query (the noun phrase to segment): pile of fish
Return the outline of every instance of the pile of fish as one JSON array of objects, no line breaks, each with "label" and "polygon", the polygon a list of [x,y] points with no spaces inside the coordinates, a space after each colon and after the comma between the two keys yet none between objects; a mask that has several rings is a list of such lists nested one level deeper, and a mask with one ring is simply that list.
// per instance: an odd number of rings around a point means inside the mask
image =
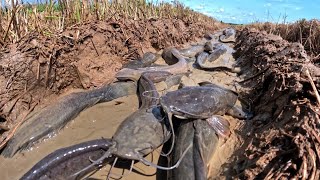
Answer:
[{"label": "pile of fish", "polygon": [[[228,137],[230,132],[228,121],[224,119],[223,115],[227,114],[240,119],[245,119],[250,116],[236,105],[238,94],[234,91],[209,82],[200,82],[192,86],[181,83],[182,79],[192,74],[192,67],[205,71],[228,71],[236,74],[241,70],[222,56],[227,53],[232,54],[232,49],[227,44],[235,42],[235,29],[228,28],[223,31],[213,34],[208,34],[203,41],[186,49],[169,48],[162,51],[162,59],[169,65],[163,66],[155,63],[160,56],[152,53],[146,53],[141,60],[130,62],[116,75],[117,81],[98,89],[70,94],[51,106],[45,108],[29,117],[25,124],[19,129],[1,154],[6,157],[11,157],[18,152],[30,147],[49,134],[62,128],[82,111],[87,108],[101,102],[111,101],[120,97],[138,93],[140,104],[139,109],[125,119],[120,125],[111,139],[97,139],[54,151],[39,162],[26,173],[21,179],[79,179],[98,169],[107,163],[115,165],[118,159],[131,160],[131,169],[134,161],[139,161],[149,166],[168,171],[166,179],[207,179],[208,174],[207,165],[217,146],[219,139]],[[161,166],[148,161],[144,157],[166,143],[170,143],[167,150],[162,152],[162,156],[168,157],[172,160],[165,166]],[[168,88],[175,86],[180,86],[178,90],[168,92],[161,96],[157,91],[155,83],[164,82]]]}]

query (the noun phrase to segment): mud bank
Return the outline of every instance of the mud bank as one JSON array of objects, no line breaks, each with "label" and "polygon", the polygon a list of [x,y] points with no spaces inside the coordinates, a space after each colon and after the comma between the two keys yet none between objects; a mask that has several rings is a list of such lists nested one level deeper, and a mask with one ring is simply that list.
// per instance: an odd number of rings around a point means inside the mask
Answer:
[{"label": "mud bank", "polygon": [[[246,139],[241,147],[234,155],[230,163],[225,165],[227,168],[223,173],[227,178],[238,179],[287,179],[291,178],[314,179],[319,179],[320,171],[319,157],[320,153],[319,128],[319,106],[316,99],[315,92],[311,85],[311,81],[314,81],[316,88],[319,89],[319,76],[320,69],[312,63],[306,54],[302,45],[297,43],[289,43],[278,36],[272,35],[252,29],[246,29],[238,34],[236,46],[237,51],[235,55],[243,73],[244,80],[240,82],[246,90],[242,90],[241,96],[249,100],[254,114],[254,118],[246,123],[242,130],[247,134],[242,138]],[[306,70],[310,72],[312,80],[308,78]]]}]

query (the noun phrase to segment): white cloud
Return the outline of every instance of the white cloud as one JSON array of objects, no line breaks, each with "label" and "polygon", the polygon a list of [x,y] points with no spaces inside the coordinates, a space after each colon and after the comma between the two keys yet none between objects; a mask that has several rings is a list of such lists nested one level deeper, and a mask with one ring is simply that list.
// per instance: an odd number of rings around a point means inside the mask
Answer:
[{"label": "white cloud", "polygon": [[273,5],[271,3],[267,3],[267,4],[262,5],[265,7],[271,7]]},{"label": "white cloud", "polygon": [[213,12],[217,13],[221,13],[225,12],[225,9],[224,8],[221,8],[217,9]]},{"label": "white cloud", "polygon": [[280,3],[284,1],[285,0],[269,0],[267,1],[274,2],[280,2]]},{"label": "white cloud", "polygon": [[303,8],[298,6],[297,6],[293,4],[283,4],[282,6],[289,9],[297,10],[301,10]]}]

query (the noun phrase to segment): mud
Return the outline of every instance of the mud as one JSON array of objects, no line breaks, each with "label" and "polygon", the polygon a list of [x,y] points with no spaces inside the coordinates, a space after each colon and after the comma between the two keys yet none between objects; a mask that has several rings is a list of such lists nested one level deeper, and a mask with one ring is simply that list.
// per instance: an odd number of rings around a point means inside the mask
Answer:
[{"label": "mud", "polygon": [[[174,20],[170,19],[159,19],[137,20],[129,18],[117,19],[111,18],[106,21],[95,21],[73,26],[68,28],[64,31],[51,34],[32,33],[23,37],[20,41],[2,48],[0,52],[0,116],[1,120],[0,124],[3,129],[13,129],[23,118],[31,108],[39,109],[51,103],[59,96],[66,93],[75,88],[88,89],[93,89],[109,83],[113,80],[116,73],[122,66],[126,62],[141,58],[144,53],[148,51],[155,52],[166,47],[173,46],[178,46],[194,41],[203,36],[207,31],[213,31],[217,26],[214,27],[196,22],[185,22],[179,19]],[[2,142],[7,136],[10,131],[1,131],[0,141]]]},{"label": "mud", "polygon": [[[208,166],[210,179],[252,179],[256,178],[277,179],[301,178],[306,179],[319,179],[320,174],[319,165],[320,150],[319,111],[315,92],[306,73],[307,68],[318,90],[320,86],[320,69],[314,65],[305,52],[301,44],[290,43],[277,36],[250,29],[245,29],[237,34],[237,40],[235,46],[236,52],[229,62],[235,63],[242,68],[238,77],[235,73],[223,71],[205,72],[189,64],[193,72],[189,77],[184,77],[182,81],[183,86],[193,85],[203,81],[209,81],[238,92],[246,108],[250,108],[254,114],[253,120],[245,122],[226,116],[230,124],[231,136],[220,143]],[[28,110],[38,103],[36,109],[51,103],[52,100],[71,89],[76,88],[91,89],[111,81],[116,72],[125,61],[142,57],[143,51],[150,50],[155,52],[161,48],[190,42],[203,35],[208,28],[202,29],[195,25],[188,26],[175,20],[151,20],[147,23],[118,21],[111,20],[107,22],[93,22],[80,27],[71,28],[53,38],[37,34],[27,36],[17,43],[0,52],[0,70],[1,125],[12,129]],[[4,159],[0,156],[0,168],[3,173],[2,179],[17,179],[43,157],[56,149],[99,137],[111,137],[120,122],[128,115],[136,110],[138,105],[136,97],[131,96],[95,106],[85,111],[55,137],[45,141],[31,151],[20,154],[11,159]],[[124,179],[155,179],[155,169],[141,165],[136,170],[150,176],[141,176],[134,172]],[[105,178],[106,167],[93,176],[100,179]],[[211,34],[210,39],[219,40],[219,36]],[[113,114],[106,123],[106,112]],[[7,136],[8,131],[2,133],[1,141]],[[121,174],[122,167],[112,172]],[[189,45],[178,47],[186,49]],[[169,27],[177,29],[172,32]],[[176,32],[187,32],[181,35]],[[233,48],[232,43],[227,44]],[[151,27],[146,26],[151,22]]]},{"label": "mud", "polygon": [[62,128],[75,117],[83,110],[96,104],[100,102],[105,102],[109,101],[125,96],[135,94],[137,90],[137,86],[136,83],[130,82],[120,82],[109,84],[98,89],[75,93],[73,93],[67,96],[64,96],[59,100],[53,103],[53,105],[45,107],[46,108],[40,110],[40,112],[34,112],[30,117],[26,117],[26,121],[17,131],[13,137],[7,144],[7,145],[0,155],[7,157],[12,157],[18,151],[31,147],[36,143],[44,138],[49,134],[56,133],[54,132]]},{"label": "mud", "polygon": [[[18,154],[11,159],[0,157],[0,163],[2,175],[1,179],[18,179],[37,162],[55,149],[68,146],[89,140],[105,137],[112,137],[118,126],[123,120],[126,117],[138,109],[138,98],[134,95],[131,96],[120,98],[114,101],[105,103],[99,104],[84,111],[70,124],[62,130],[53,138],[49,139],[30,150],[21,154]],[[147,167],[144,164],[138,163],[134,165],[135,171],[124,179],[141,179],[141,177],[145,179],[155,179],[155,168]],[[110,167],[107,166],[95,174],[92,178],[105,179],[108,171]],[[122,174],[122,168],[116,168],[111,172],[117,174]],[[159,155],[156,151],[153,158],[154,162]],[[150,176],[142,176],[138,173],[146,174]],[[106,117],[106,114],[113,114],[111,116]],[[146,159],[151,160],[151,155]],[[127,171],[124,173],[128,173],[128,169]]]},{"label": "mud", "polygon": [[[185,76],[185,80],[183,81],[192,81],[193,85],[205,81],[213,82],[216,83],[221,86],[232,89],[232,90],[236,90],[235,80],[238,80],[236,74],[234,73],[226,72],[222,71],[214,72],[203,72],[202,70],[198,69],[195,68],[193,62],[189,63],[189,69],[192,69],[193,73],[188,77]],[[107,137],[111,137],[117,125],[115,124],[115,120],[113,119],[108,119],[108,120],[105,124],[105,126],[98,126],[99,128],[94,132],[92,131],[93,129],[86,127],[89,125],[87,124],[82,124],[81,122],[80,128],[75,128],[82,132],[81,127],[82,128],[86,129],[84,128],[92,129],[89,131],[93,134],[87,135],[89,139],[90,138],[94,136],[97,137],[97,136],[102,128],[103,127],[108,133],[101,134],[100,136]],[[64,141],[69,141],[67,142],[60,143],[58,140],[56,144],[52,144],[52,146],[46,145],[44,145],[62,136],[63,137],[79,137],[79,135],[72,135],[64,134],[64,132],[68,132],[69,128],[65,129],[63,129],[57,136],[57,137],[50,139],[43,143],[39,144],[39,150],[41,146],[51,147],[55,146],[55,149],[62,147],[63,144],[67,144],[71,145],[86,140],[86,138],[80,138],[79,141],[72,140],[72,138],[70,138],[70,143],[68,138],[68,140],[64,139]],[[28,157],[32,158],[31,152],[26,152],[24,158],[26,158],[26,160],[22,160],[18,162],[17,160],[22,158],[21,155],[14,157],[14,160],[10,161],[3,161],[7,164],[11,164],[14,165],[20,164],[24,167],[23,163],[26,163],[26,161],[31,161]],[[227,146],[226,145],[223,152],[225,152],[225,157],[227,157],[231,155],[232,151],[228,151],[229,147]],[[9,170],[8,171],[8,176],[9,178],[11,173],[15,174],[14,169],[10,169],[12,168],[12,166],[8,166]],[[233,60],[231,55],[227,55],[230,60],[228,63],[235,63],[234,58]],[[223,162],[223,160],[220,164],[213,161],[214,164],[217,164],[213,167],[218,168]],[[75,119],[72,124],[68,125],[72,126],[80,121],[80,120]],[[34,164],[40,159],[40,155],[39,158],[35,158],[32,160],[33,164]],[[50,152],[53,152],[48,149],[44,147],[47,151],[41,157],[42,157]],[[117,106],[119,106],[122,104],[129,103],[130,100],[124,100],[124,102]],[[96,114],[94,113],[89,117],[91,118],[96,118]],[[111,108],[107,111],[103,112],[106,113],[111,112],[110,111],[115,108],[108,107]],[[145,178],[155,178],[154,176],[150,177],[140,176],[140,178],[144,177]],[[157,64],[164,64],[164,62],[159,61],[161,62],[157,62]],[[215,172],[210,175],[212,176],[216,176],[216,172]],[[145,166],[143,166],[143,171],[148,168]],[[229,137],[227,141],[231,141],[233,139]],[[119,119],[124,119],[123,116],[119,116]],[[114,103],[119,101],[117,99]],[[95,107],[88,109],[95,109]],[[133,176],[129,175],[128,178]],[[21,171],[26,171],[26,169],[25,169]],[[185,48],[187,47],[183,47],[181,48]],[[92,127],[91,125],[88,127]],[[32,164],[31,162],[29,165]],[[154,171],[152,172],[155,172],[155,168]],[[99,113],[102,114],[102,112]],[[175,89],[170,89],[173,90]],[[222,158],[225,159],[227,158]]]},{"label": "mud", "polygon": [[[319,179],[320,175],[319,166],[319,115],[319,105],[317,102],[315,90],[310,86],[313,80],[316,88],[319,89],[319,67],[315,66],[307,55],[302,45],[297,43],[289,43],[278,36],[272,35],[252,29],[246,29],[238,34],[236,47],[237,53],[235,54],[242,69],[242,76],[245,80],[239,82],[246,88],[241,91],[242,97],[249,100],[253,111],[255,115],[252,120],[245,124],[242,130],[244,139],[243,145],[234,154],[229,163],[224,165],[230,169],[221,170],[227,178],[238,179],[289,179],[293,178],[312,179]],[[307,68],[310,73],[308,78]]]}]

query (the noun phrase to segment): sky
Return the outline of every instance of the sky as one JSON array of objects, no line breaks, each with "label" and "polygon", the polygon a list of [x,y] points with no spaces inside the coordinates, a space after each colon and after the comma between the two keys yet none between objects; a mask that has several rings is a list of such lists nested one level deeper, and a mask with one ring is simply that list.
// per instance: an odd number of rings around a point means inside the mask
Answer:
[{"label": "sky", "polygon": [[[183,4],[188,7],[196,11],[203,13],[216,19],[227,23],[246,24],[254,22],[268,22],[281,23],[294,22],[303,18],[308,20],[313,19],[320,19],[320,0],[178,0]],[[146,0],[149,2],[173,2],[173,0]],[[18,1],[31,2],[37,2],[37,0],[20,0]],[[44,1],[46,0],[39,0]]]},{"label": "sky", "polygon": [[[245,24],[253,22],[265,22],[267,21],[277,23],[290,22],[294,22],[300,19],[304,18],[308,20],[313,19],[320,19],[320,0],[178,0],[183,4],[188,7],[194,10],[205,14],[219,20],[224,22],[229,23]],[[159,0],[155,2],[172,2],[172,0]]]}]

